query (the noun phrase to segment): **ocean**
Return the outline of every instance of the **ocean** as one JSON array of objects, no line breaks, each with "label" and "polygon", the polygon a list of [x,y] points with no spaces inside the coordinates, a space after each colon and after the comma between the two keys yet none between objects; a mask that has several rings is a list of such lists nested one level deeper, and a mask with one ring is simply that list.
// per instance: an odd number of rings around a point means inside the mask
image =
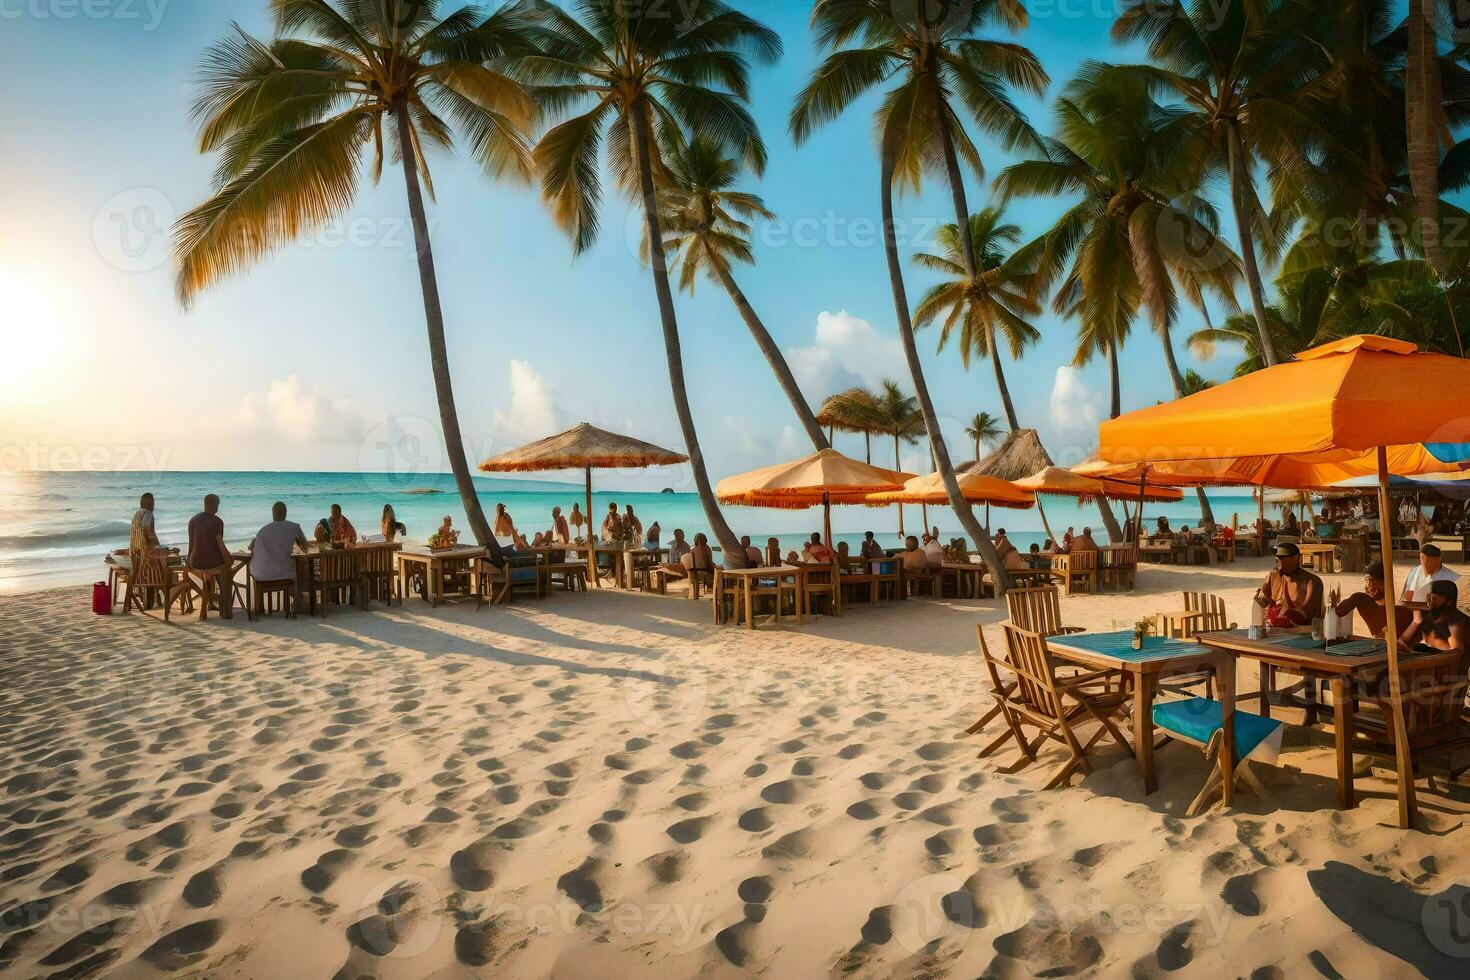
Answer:
[{"label": "ocean", "polygon": [[[0,472],[0,595],[92,582],[104,577],[103,556],[128,544],[130,520],[144,491],[155,494],[157,531],[164,544],[185,546],[188,522],[209,492],[219,494],[228,544],[246,544],[270,518],[270,506],[279,499],[307,532],[338,502],[361,534],[378,534],[383,505],[391,502],[411,541],[424,541],[447,515],[470,538],[452,475],[417,475],[409,479],[372,473],[164,472]],[[518,479],[476,478],[482,505],[493,521],[494,504],[504,502],[526,536],[550,527],[550,508],[560,505],[566,513],[585,499],[582,484]],[[667,541],[678,526],[691,536],[707,527],[697,495],[603,490],[594,494],[593,511],[599,523],[610,502],[633,505],[645,528],[657,519]],[[723,511],[738,534],[749,534],[762,548],[768,537],[780,538],[783,550],[799,550],[802,539],[821,527],[821,510],[791,511],[727,507]],[[897,508],[834,507],[834,536],[855,546],[870,529],[886,547],[899,545]],[[1099,542],[1105,537],[1095,505],[1049,496],[1042,501],[1054,531],[1091,526]],[[1038,512],[994,509],[991,521],[1022,548],[1045,538]],[[1199,506],[1192,492],[1179,503],[1146,505],[1145,516],[1167,515],[1175,526],[1199,522]],[[1249,522],[1256,506],[1247,494],[1211,493],[1216,519],[1228,522],[1233,512]],[[948,508],[932,507],[928,517],[945,538],[961,536],[958,522]],[[905,528],[913,533],[923,526],[919,507],[904,507]]]}]

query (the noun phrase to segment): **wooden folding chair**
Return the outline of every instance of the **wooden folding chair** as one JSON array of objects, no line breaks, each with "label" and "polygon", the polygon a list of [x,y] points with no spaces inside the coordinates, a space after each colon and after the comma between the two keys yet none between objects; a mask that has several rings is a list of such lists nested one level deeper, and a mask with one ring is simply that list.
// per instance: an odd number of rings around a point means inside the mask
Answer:
[{"label": "wooden folding chair", "polygon": [[296,618],[298,594],[295,579],[266,581],[254,580],[252,601],[253,615],[257,618],[278,609],[286,618]]},{"label": "wooden folding chair", "polygon": [[[1223,598],[1215,594],[1200,592],[1182,592],[1181,596],[1182,608],[1188,612],[1201,614],[1183,619],[1180,628],[1180,639],[1190,639],[1199,633],[1223,631],[1236,628],[1236,624],[1228,620]],[[1172,675],[1159,683],[1159,690],[1187,698],[1195,695],[1194,689],[1203,683],[1206,699],[1213,699],[1215,678],[1213,671],[1201,671],[1196,673]]]},{"label": "wooden folding chair", "polygon": [[[1437,652],[1399,660],[1401,703],[1411,761],[1416,776],[1427,761],[1449,755],[1449,760],[1442,766],[1451,783],[1470,767],[1470,722],[1467,716],[1465,702],[1470,683],[1466,662],[1456,652]],[[1377,683],[1374,695],[1362,702],[1354,724],[1355,740],[1349,750],[1392,761],[1396,759],[1387,672]],[[1432,773],[1426,773],[1429,789],[1436,790]]]},{"label": "wooden folding chair", "polygon": [[1010,589],[1005,593],[1009,620],[1023,629],[1049,636],[1083,632],[1081,627],[1068,627],[1063,625],[1059,602],[1059,589],[1054,585]]},{"label": "wooden folding chair", "polygon": [[[1131,755],[1133,750],[1113,719],[1126,717],[1124,708],[1131,696],[1124,688],[1120,670],[1088,671],[1064,678],[1058,676],[1044,635],[1008,623],[1004,624],[1008,657],[996,658],[983,651],[998,687],[992,692],[1023,757],[1008,770],[1013,772],[1038,760],[1036,751],[1045,741],[1055,741],[1068,749],[1067,759],[1054,770],[1044,789],[1062,787],[1079,768],[1086,774],[1094,771],[1087,753],[1106,735]],[[1099,726],[1085,744],[1078,739],[1075,727],[1094,720]],[[1024,729],[1028,726],[1038,731],[1034,740],[1028,742]],[[1007,688],[1002,675],[1014,675],[1014,683]]]},{"label": "wooden folding chair", "polygon": [[898,569],[900,598],[905,599],[912,595],[918,596],[921,588],[925,589],[932,598],[942,598],[942,587],[943,575],[942,571],[936,571],[916,572],[905,569],[900,560]]},{"label": "wooden folding chair", "polygon": [[385,547],[367,547],[358,552],[364,603],[377,600],[391,606],[395,597],[402,606],[401,579],[397,572],[394,557],[394,551]]},{"label": "wooden folding chair", "polygon": [[183,567],[171,565],[165,556],[151,556],[135,561],[132,573],[129,577],[125,596],[124,613],[135,609],[141,613],[147,613],[148,601],[154,593],[161,596],[164,621],[168,623],[173,605],[178,601],[181,612],[186,614],[193,611],[193,596],[199,595],[203,598],[199,588],[191,579]]},{"label": "wooden folding chair", "polygon": [[502,566],[496,566],[486,558],[477,558],[478,574],[477,610],[487,604],[504,605],[513,599],[515,592],[530,590],[538,600],[546,594],[546,566],[542,564],[540,554],[523,555],[506,555]]},{"label": "wooden folding chair", "polygon": [[841,616],[841,581],[837,564],[829,565],[802,565],[803,573],[797,578],[797,622],[801,623],[804,615],[812,610],[816,602],[826,601],[833,616]]},{"label": "wooden folding chair", "polygon": [[321,598],[316,613],[324,617],[329,603],[338,605],[359,604],[362,596],[362,580],[358,555],[352,549],[325,549],[317,556],[317,571],[310,588]]}]

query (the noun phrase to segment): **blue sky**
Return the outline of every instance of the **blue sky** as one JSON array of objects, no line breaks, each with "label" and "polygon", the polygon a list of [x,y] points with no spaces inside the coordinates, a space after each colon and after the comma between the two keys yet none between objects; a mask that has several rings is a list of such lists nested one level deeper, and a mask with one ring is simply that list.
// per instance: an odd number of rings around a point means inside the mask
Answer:
[{"label": "blue sky", "polygon": [[[187,3],[182,0],[0,0],[0,60],[10,84],[0,87],[4,172],[0,204],[9,232],[0,238],[0,273],[10,302],[13,357],[0,370],[0,465],[122,465],[124,460],[176,469],[352,469],[368,466],[404,431],[431,445],[436,414],[401,175],[364,189],[350,219],[209,292],[187,313],[175,303],[163,228],[207,194],[212,163],[196,151],[189,85],[201,53],[237,20],[250,32],[268,33],[264,2]],[[431,218],[462,425],[476,458],[585,419],[678,448],[657,313],[648,274],[637,262],[626,201],[607,199],[600,244],[576,260],[532,189],[492,185],[467,160],[433,159],[438,199]],[[814,64],[805,4],[759,0],[740,5],[782,32],[785,60],[755,74],[754,108],[771,151],[767,174],[749,184],[788,225],[760,231],[755,268],[738,270],[742,285],[782,347],[789,350],[814,402],[846,383],[905,377],[877,227],[878,181],[867,104],[796,150],[786,132],[786,113]],[[677,298],[694,411],[715,478],[801,452],[788,407],[726,296],[703,282],[696,296]],[[1038,323],[1045,340],[1007,370],[1022,422],[1042,429],[1055,456],[1073,458],[1090,447],[1090,415],[1106,402],[1104,365],[1058,380],[1073,351],[1073,327],[1047,315]],[[1114,5],[1104,0],[1045,0],[1020,38],[1040,55],[1057,91],[1085,59],[1136,60],[1108,38]],[[999,407],[987,365],[964,371],[954,350],[936,356],[933,335],[919,335],[927,374],[957,458],[971,455],[958,421]],[[1169,396],[1156,336],[1140,323],[1123,358],[1125,411]],[[924,197],[902,200],[899,217],[922,239],[938,220],[952,220],[945,187],[935,184]],[[1044,229],[1062,203],[1018,202],[1010,212],[1030,236]],[[1234,352],[1197,365],[1179,342],[1180,360],[1215,378],[1229,374]],[[1035,124],[1049,128],[1047,101],[1022,99]],[[998,149],[980,139],[991,176],[1007,162]],[[988,181],[970,180],[972,208],[988,201]],[[931,280],[914,269],[908,287],[915,298]],[[1187,313],[1176,338],[1199,326]]]}]

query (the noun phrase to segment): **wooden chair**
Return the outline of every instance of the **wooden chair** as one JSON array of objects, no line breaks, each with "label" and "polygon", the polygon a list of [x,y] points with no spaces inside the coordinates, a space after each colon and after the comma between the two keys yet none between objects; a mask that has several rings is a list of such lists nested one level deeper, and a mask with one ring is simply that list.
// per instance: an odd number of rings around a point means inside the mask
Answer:
[{"label": "wooden chair", "polygon": [[274,610],[280,612],[288,618],[296,619],[298,595],[296,581],[292,579],[267,581],[254,580],[251,606],[255,618],[263,616]]},{"label": "wooden chair", "polygon": [[802,565],[803,572],[797,579],[798,601],[797,622],[801,623],[805,614],[813,609],[816,603],[826,601],[831,615],[840,616],[842,611],[841,592],[841,578],[837,564],[819,565]]},{"label": "wooden chair", "polygon": [[923,588],[932,598],[942,598],[943,572],[939,570],[920,572],[907,570],[899,560],[898,569],[900,599],[906,599],[911,595],[918,595]]},{"label": "wooden chair", "polygon": [[[1156,702],[1151,710],[1154,725],[1173,739],[1202,749],[1211,765],[1210,773],[1203,787],[1186,809],[1186,816],[1198,816],[1212,796],[1223,787],[1223,716],[1221,702],[1208,698],[1191,697],[1185,699]],[[1280,745],[1279,733],[1283,726],[1281,721],[1237,710],[1234,714],[1236,759],[1234,777],[1250,786],[1260,796],[1266,792],[1251,769],[1252,762],[1269,754],[1269,759],[1273,761]]]},{"label": "wooden chair", "polygon": [[844,606],[861,601],[859,597],[865,598],[869,605],[876,606],[879,598],[879,576],[871,571],[871,566],[867,561],[853,567],[857,570],[849,571],[844,567],[839,576],[839,583],[841,591],[841,600]]},{"label": "wooden chair", "polygon": [[318,616],[325,616],[328,604],[347,605],[359,605],[363,594],[363,586],[358,554],[352,550],[344,548],[322,550],[317,557],[317,571],[310,587],[319,599],[317,610]]},{"label": "wooden chair", "polygon": [[502,566],[496,566],[486,558],[477,558],[477,610],[487,604],[503,605],[512,600],[516,592],[531,591],[538,600],[545,595],[547,582],[546,567],[538,554],[506,555]]},{"label": "wooden chair", "polygon": [[[1000,682],[992,693],[1023,756],[1010,771],[1015,771],[1037,761],[1036,749],[1047,740],[1064,745],[1069,756],[1054,770],[1044,789],[1063,787],[1078,768],[1087,774],[1093,770],[1087,754],[1106,734],[1132,756],[1132,748],[1113,720],[1122,717],[1130,694],[1123,689],[1119,670],[1087,671],[1065,679],[1058,676],[1043,635],[1008,623],[1004,624],[1008,656],[998,659],[982,649],[994,681]],[[1098,722],[1098,727],[1086,743],[1079,741],[1075,728],[1090,721]],[[1025,727],[1035,728],[1038,736],[1031,742],[1026,738]],[[1013,685],[1006,686],[1004,674],[1015,677]]]},{"label": "wooden chair", "polygon": [[369,547],[358,552],[364,605],[371,601],[381,601],[390,607],[395,597],[402,606],[401,579],[396,570],[393,550],[383,547]]},{"label": "wooden chair", "polygon": [[[586,591],[588,587],[588,568],[585,562],[575,561],[561,561],[559,562],[548,562],[544,568],[549,591],[559,578],[565,591]],[[654,570],[655,575],[663,570],[656,568]]]},{"label": "wooden chair", "polygon": [[902,589],[901,563],[897,558],[878,562],[878,570],[872,573],[876,579],[877,593],[879,600],[888,597],[895,600],[903,598]]},{"label": "wooden chair", "polygon": [[124,613],[134,609],[145,614],[153,597],[161,597],[164,622],[169,621],[173,604],[179,603],[181,612],[187,614],[193,612],[193,596],[201,594],[199,588],[189,577],[184,568],[171,565],[166,557],[148,557],[136,562],[127,583],[124,605]]},{"label": "wooden chair", "polygon": [[1115,587],[1119,589],[1131,589],[1135,586],[1138,560],[1138,549],[1136,544],[1129,548],[1111,549],[1102,553],[1103,559],[1098,569],[1099,583],[1104,587]]},{"label": "wooden chair", "polygon": [[768,579],[756,579],[751,585],[751,600],[755,607],[755,612],[759,614],[763,605],[773,604],[775,621],[779,623],[782,617],[782,610],[789,605],[791,615],[799,624],[802,620],[803,607],[798,578],[795,582],[789,578],[772,578]]},{"label": "wooden chair", "polygon": [[[1467,716],[1465,703],[1470,681],[1465,660],[1457,652],[1437,652],[1413,656],[1399,661],[1400,686],[1406,733],[1414,773],[1419,774],[1423,763],[1451,755],[1443,766],[1451,782],[1470,767],[1465,751],[1470,750],[1470,720]],[[1349,750],[1389,760],[1396,759],[1388,680],[1386,670],[1374,686],[1374,693],[1363,701],[1354,725],[1355,740]],[[1427,774],[1431,791],[1435,789],[1433,774]]]},{"label": "wooden chair", "polygon": [[1081,627],[1068,627],[1063,625],[1059,602],[1059,592],[1055,585],[1041,587],[1009,589],[1006,593],[1006,599],[1009,621],[1021,628],[1049,636],[1083,632]]},{"label": "wooden chair", "polygon": [[1060,581],[1067,595],[1071,595],[1079,583],[1086,587],[1081,590],[1091,594],[1097,591],[1098,567],[1098,551],[1084,550],[1058,554],[1053,558],[1052,577]]},{"label": "wooden chair", "polygon": [[235,605],[241,605],[245,610],[248,618],[253,618],[248,596],[247,587],[244,602],[237,602],[241,595],[242,585],[235,580],[233,563],[231,563],[230,570],[222,575],[216,571],[188,568],[186,575],[199,578],[195,589],[201,600],[200,621],[207,620],[211,602],[215,602],[218,610],[223,617],[227,603],[232,614]]}]

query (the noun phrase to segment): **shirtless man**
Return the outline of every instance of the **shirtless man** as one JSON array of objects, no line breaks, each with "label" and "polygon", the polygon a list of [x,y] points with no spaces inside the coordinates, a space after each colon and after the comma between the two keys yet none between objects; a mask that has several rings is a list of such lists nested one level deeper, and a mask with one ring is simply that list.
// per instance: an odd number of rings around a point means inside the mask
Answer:
[{"label": "shirtless man", "polygon": [[[1338,616],[1346,617],[1356,613],[1372,637],[1382,637],[1386,625],[1384,573],[1383,562],[1374,560],[1366,566],[1362,591],[1357,592],[1340,601],[1333,609]],[[1396,612],[1396,622],[1407,623],[1413,612],[1405,607],[1399,607]]]},{"label": "shirtless man", "polygon": [[1414,619],[1401,635],[1400,646],[1406,649],[1458,653],[1463,659],[1470,648],[1470,617],[1457,608],[1458,590],[1456,582],[1449,580],[1439,580],[1431,583],[1428,608],[1416,611]]}]

